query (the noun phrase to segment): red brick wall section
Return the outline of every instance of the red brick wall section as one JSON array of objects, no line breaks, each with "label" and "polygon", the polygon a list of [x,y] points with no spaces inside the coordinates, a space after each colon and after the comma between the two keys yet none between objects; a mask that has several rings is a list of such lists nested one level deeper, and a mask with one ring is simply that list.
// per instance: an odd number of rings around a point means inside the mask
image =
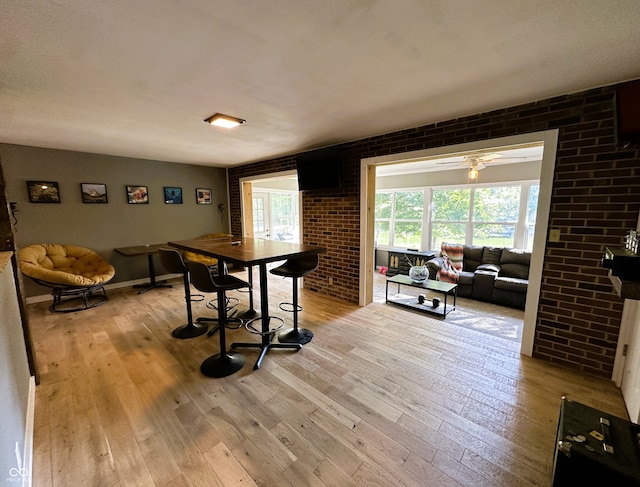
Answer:
[{"label": "red brick wall section", "polygon": [[[559,128],[558,149],[552,194],[549,226],[561,229],[561,243],[547,243],[534,345],[534,357],[603,377],[611,377],[623,303],[615,294],[601,261],[605,246],[620,246],[625,232],[636,227],[640,206],[640,149],[617,147],[615,143],[614,102],[615,86],[610,86],[374,137],[338,146],[343,163],[343,187],[337,191],[303,193],[303,242],[328,247],[328,253],[322,256],[319,270],[305,279],[306,285],[314,291],[354,302],[358,301],[360,209],[359,204],[359,166],[362,158],[384,155]],[[296,168],[294,156],[229,169],[232,228],[234,234],[241,234],[239,178]],[[333,278],[333,286],[328,286],[329,277]]]}]

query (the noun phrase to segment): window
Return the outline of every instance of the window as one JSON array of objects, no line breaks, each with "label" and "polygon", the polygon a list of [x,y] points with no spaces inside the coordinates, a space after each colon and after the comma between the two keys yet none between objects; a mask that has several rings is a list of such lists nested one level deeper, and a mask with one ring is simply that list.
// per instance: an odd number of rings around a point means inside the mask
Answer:
[{"label": "window", "polygon": [[265,217],[264,200],[260,198],[253,198],[252,204],[253,206],[253,220],[254,232],[265,232]]},{"label": "window", "polygon": [[392,211],[392,203],[393,193],[387,192],[377,192],[375,200],[375,238],[376,246],[391,246],[390,233],[390,226]]},{"label": "window", "polygon": [[376,192],[375,222],[376,244],[380,246],[412,248],[420,248],[422,240],[423,220],[425,200],[424,195],[424,190],[418,191]]},{"label": "window", "polygon": [[469,220],[469,213],[471,193],[471,189],[454,189],[450,190],[433,190],[432,195],[431,242],[430,249],[439,249],[442,242],[463,243],[465,239],[467,224]]},{"label": "window", "polygon": [[271,213],[272,239],[277,240],[298,241],[298,193],[271,192],[270,197]]},{"label": "window", "polygon": [[517,184],[491,185],[480,185],[416,191],[380,191],[376,193],[375,231],[377,245],[383,247],[399,247],[438,250],[443,242],[459,243],[476,245],[532,249],[538,201],[539,185],[536,181]]},{"label": "window", "polygon": [[471,243],[475,245],[502,247],[514,247],[516,227],[519,218],[520,196],[521,186],[506,186],[479,188],[474,191],[473,216],[472,220],[473,224]]}]

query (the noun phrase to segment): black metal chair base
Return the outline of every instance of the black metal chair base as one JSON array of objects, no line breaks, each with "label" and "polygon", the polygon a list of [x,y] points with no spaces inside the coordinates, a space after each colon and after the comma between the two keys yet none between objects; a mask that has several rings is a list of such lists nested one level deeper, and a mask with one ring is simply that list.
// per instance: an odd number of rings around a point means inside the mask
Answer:
[{"label": "black metal chair base", "polygon": [[64,313],[74,312],[93,308],[101,305],[108,301],[105,289],[101,284],[96,286],[78,287],[63,287],[59,286],[53,287],[52,294],[53,298],[53,302],[49,309],[51,312]]},{"label": "black metal chair base", "polygon": [[197,322],[195,323],[187,324],[177,328],[173,330],[171,334],[175,338],[181,339],[185,339],[197,337],[202,335],[206,333],[208,329],[208,325]]},{"label": "black metal chair base", "polygon": [[259,369],[264,358],[266,354],[269,350],[273,348],[278,349],[292,349],[298,351],[302,349],[302,345],[298,344],[269,343],[265,344],[261,343],[246,343],[240,342],[238,343],[233,343],[230,348],[234,349],[238,347],[249,348],[260,348],[261,350],[259,357],[256,362],[253,368],[255,370]]},{"label": "black metal chair base", "polygon": [[312,339],[314,335],[312,331],[307,329],[301,328],[296,329],[292,329],[281,332],[278,336],[278,341],[282,343],[297,343],[303,345],[309,343]]},{"label": "black metal chair base", "polygon": [[232,352],[223,354],[219,353],[208,358],[202,363],[200,369],[202,374],[208,377],[219,378],[228,376],[240,370],[244,365],[246,359],[244,355]]}]

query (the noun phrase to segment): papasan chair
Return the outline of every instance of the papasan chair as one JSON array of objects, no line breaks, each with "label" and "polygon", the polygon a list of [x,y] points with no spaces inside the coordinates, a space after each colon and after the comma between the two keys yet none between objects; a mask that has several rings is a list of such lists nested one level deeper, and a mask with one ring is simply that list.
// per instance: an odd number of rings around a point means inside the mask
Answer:
[{"label": "papasan chair", "polygon": [[53,312],[69,312],[78,311],[95,307],[105,303],[108,299],[104,287],[115,275],[115,268],[93,250],[84,247],[73,245],[49,244],[35,244],[19,249],[18,256],[21,272],[37,283],[52,289],[53,303],[48,309]]}]

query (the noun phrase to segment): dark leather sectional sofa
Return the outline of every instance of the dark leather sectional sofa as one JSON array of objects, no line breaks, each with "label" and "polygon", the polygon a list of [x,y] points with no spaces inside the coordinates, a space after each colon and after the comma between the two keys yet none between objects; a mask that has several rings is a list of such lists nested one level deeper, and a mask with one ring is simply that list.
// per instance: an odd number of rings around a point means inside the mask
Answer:
[{"label": "dark leather sectional sofa", "polygon": [[[526,300],[531,252],[516,249],[495,247],[471,246],[464,245],[463,250],[463,268],[458,277],[458,296],[486,301],[514,308],[524,309]],[[437,273],[443,262],[443,258],[439,256],[429,260],[426,264],[429,270],[429,279],[437,279]]]}]

